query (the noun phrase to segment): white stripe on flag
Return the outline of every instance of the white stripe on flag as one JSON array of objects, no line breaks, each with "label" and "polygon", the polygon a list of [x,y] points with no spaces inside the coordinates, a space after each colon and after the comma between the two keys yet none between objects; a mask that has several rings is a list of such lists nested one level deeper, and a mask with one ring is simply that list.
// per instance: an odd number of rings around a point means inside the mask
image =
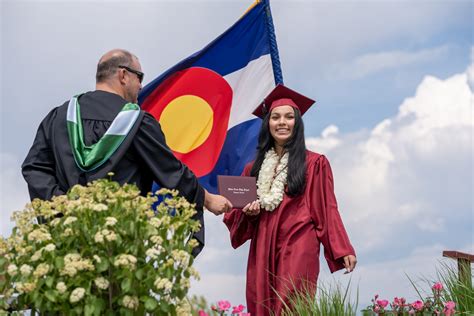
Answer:
[{"label": "white stripe on flag", "polygon": [[140,112],[141,111],[135,110],[129,110],[125,111],[121,111],[114,120],[104,135],[127,135],[130,130],[134,124]]},{"label": "white stripe on flag", "polygon": [[270,55],[267,54],[249,62],[245,67],[227,75],[224,77],[231,87],[233,91],[233,99],[228,128],[229,129],[241,123],[250,119],[257,118],[251,114],[258,105],[274,88],[275,84],[272,64]]}]

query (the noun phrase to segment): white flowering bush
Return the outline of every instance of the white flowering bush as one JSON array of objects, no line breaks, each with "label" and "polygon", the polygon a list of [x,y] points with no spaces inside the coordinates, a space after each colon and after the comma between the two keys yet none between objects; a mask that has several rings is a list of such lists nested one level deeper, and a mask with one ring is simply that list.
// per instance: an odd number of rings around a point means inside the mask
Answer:
[{"label": "white flowering bush", "polygon": [[[165,197],[154,213],[151,207],[157,198],[152,196],[142,197],[136,185],[122,185],[106,179],[93,181],[87,187],[76,185],[65,195],[55,197],[50,201],[35,200],[22,211],[15,212],[12,218],[17,224],[9,238],[0,240],[0,311],[30,309],[41,312],[57,312],[63,315],[110,315],[114,314],[133,315],[173,315],[186,314],[190,308],[185,299],[190,285],[190,277],[199,278],[193,267],[192,249],[199,243],[190,236],[200,228],[199,222],[192,219],[195,212],[194,206],[178,195],[176,191],[162,190],[157,193]],[[44,218],[44,224],[38,224],[37,218]]]}]

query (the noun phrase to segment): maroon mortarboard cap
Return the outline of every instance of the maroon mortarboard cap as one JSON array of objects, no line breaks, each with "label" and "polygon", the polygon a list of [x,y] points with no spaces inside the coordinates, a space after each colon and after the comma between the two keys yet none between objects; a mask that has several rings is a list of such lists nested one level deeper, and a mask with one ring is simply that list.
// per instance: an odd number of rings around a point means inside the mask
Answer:
[{"label": "maroon mortarboard cap", "polygon": [[264,100],[255,110],[253,114],[263,119],[264,116],[274,108],[280,106],[289,105],[300,110],[302,116],[315,102],[315,101],[279,83],[267,96]]}]

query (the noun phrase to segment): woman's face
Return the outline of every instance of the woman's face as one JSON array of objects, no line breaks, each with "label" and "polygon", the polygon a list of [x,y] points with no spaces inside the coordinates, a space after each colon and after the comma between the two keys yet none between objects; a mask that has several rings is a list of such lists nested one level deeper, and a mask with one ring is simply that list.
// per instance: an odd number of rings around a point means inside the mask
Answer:
[{"label": "woman's face", "polygon": [[270,133],[277,144],[283,146],[290,138],[292,134],[295,123],[295,116],[293,107],[287,105],[279,106],[273,109],[270,114],[269,127]]}]

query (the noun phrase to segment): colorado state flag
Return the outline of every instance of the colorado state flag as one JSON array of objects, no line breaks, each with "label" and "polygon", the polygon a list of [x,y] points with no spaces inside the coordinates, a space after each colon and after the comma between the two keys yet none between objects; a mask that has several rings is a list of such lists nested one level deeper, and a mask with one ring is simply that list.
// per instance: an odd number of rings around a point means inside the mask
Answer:
[{"label": "colorado state flag", "polygon": [[252,115],[253,110],[274,87],[278,83],[282,83],[278,54],[268,0],[255,2],[244,15],[230,28],[207,46],[179,63],[155,79],[142,90],[139,99],[142,109],[152,114],[160,123],[168,144],[177,158],[187,165],[199,178],[201,184],[211,192],[216,192],[218,174],[240,175],[245,165],[254,158],[261,121]]}]

